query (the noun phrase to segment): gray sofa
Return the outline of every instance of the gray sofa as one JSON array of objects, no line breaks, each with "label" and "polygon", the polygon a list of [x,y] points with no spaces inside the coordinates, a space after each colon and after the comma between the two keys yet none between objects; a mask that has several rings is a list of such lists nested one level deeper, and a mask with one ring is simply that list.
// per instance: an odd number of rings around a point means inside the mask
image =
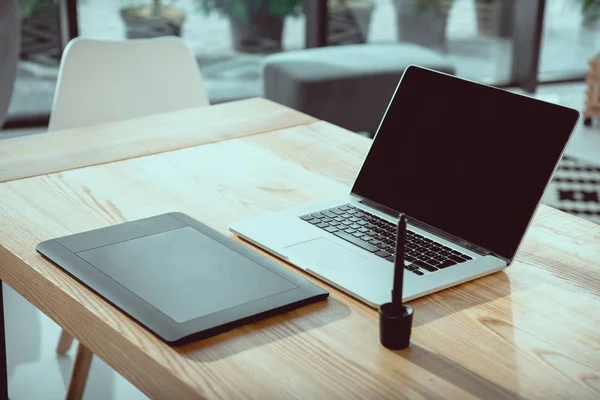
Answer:
[{"label": "gray sofa", "polygon": [[16,77],[20,43],[20,23],[16,6],[16,0],[0,0],[0,129],[4,123],[13,89],[14,82]]},{"label": "gray sofa", "polygon": [[280,53],[266,58],[263,65],[264,94],[266,98],[353,131],[365,131],[374,133],[402,74],[407,66],[414,64],[454,75],[455,69],[452,63],[443,56],[429,49],[411,44],[392,44],[364,44],[319,48]]}]

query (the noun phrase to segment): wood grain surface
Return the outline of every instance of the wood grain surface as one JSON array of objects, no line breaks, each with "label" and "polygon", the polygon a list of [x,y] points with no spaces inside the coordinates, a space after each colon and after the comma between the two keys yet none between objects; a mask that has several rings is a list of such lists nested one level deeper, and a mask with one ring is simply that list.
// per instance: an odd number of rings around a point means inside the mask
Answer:
[{"label": "wood grain surface", "polygon": [[38,255],[34,246],[43,240],[172,211],[181,211],[228,235],[227,224],[244,218],[347,192],[367,152],[370,141],[324,122],[310,122],[292,127],[154,155],[7,182],[0,184],[0,277],[94,352],[152,398],[306,398],[310,399],[439,398],[600,398],[600,227],[542,205],[515,262],[508,270],[410,302],[416,312],[411,347],[403,351],[389,351],[378,344],[378,312],[296,269],[286,266],[331,291],[329,300],[179,348],[169,347]]},{"label": "wood grain surface", "polygon": [[21,137],[0,141],[0,182],[21,178],[61,171],[168,151],[299,125],[316,121],[312,117],[280,106],[267,100],[259,98],[206,107],[195,108],[119,122]]}]

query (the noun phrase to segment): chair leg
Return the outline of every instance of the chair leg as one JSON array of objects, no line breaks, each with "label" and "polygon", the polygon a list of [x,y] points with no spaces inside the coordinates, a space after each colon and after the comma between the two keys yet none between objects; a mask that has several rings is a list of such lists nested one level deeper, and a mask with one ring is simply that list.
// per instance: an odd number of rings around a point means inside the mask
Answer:
[{"label": "chair leg", "polygon": [[72,367],[71,375],[68,390],[66,396],[66,400],[80,400],[83,395],[87,379],[91,364],[93,353],[79,342],[77,349],[77,351],[74,363]]},{"label": "chair leg", "polygon": [[70,335],[64,330],[62,330],[61,334],[57,348],[57,353],[62,356],[63,356],[67,353],[71,346],[73,341],[73,337]]}]

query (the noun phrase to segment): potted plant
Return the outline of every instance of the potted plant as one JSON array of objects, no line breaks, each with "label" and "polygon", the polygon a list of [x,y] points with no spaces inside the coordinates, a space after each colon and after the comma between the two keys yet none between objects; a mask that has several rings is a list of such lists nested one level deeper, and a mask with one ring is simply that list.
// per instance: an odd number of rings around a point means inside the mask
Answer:
[{"label": "potted plant", "polygon": [[170,7],[174,1],[170,2],[169,6],[164,6],[162,0],[152,0],[148,5],[139,5],[122,8],[120,12],[121,16],[126,28],[126,38],[148,38],[164,36],[181,36],[181,28],[185,18],[185,15],[183,11]]},{"label": "potted plant", "polygon": [[452,4],[452,0],[395,0],[394,2],[396,9],[398,33],[398,39],[402,42],[412,42],[423,46],[445,48],[446,42],[446,29],[448,17]]},{"label": "potted plant", "polygon": [[304,1],[300,0],[199,0],[203,10],[207,15],[214,11],[229,18],[230,22],[234,49],[246,53],[267,53],[276,52],[282,49],[281,43],[284,19],[287,16],[297,16],[302,13]]},{"label": "potted plant", "polygon": [[20,59],[53,66],[58,65],[61,55],[62,49],[60,39],[60,31],[58,23],[58,6],[54,0],[20,0],[21,34]]},{"label": "potted plant", "polygon": [[513,22],[515,0],[475,0],[478,30],[481,35],[507,37],[512,36],[514,21]]},{"label": "potted plant", "polygon": [[329,12],[328,17],[328,45],[338,45],[360,43],[366,43],[370,26],[371,18],[375,7],[374,0],[329,0],[328,5]]},{"label": "potted plant", "polygon": [[591,28],[595,28],[600,20],[600,0],[582,0],[582,7],[583,21],[584,25]]}]

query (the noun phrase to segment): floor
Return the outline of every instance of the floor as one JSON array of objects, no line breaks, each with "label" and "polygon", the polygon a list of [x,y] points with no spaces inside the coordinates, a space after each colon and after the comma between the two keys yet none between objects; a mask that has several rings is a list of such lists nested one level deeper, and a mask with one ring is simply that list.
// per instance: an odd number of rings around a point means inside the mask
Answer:
[{"label": "floor", "polygon": [[[55,349],[60,333],[60,328],[11,289],[4,285],[4,296],[6,320],[9,381],[9,391],[11,399],[17,400],[42,399],[54,399],[64,397],[70,369],[74,353],[73,348],[67,357],[56,356]],[[141,399],[146,397],[96,356],[93,361],[84,399]],[[580,124],[567,150],[567,154],[600,165],[600,120],[591,128],[587,128]],[[546,86],[542,86],[537,95],[540,99],[573,107],[582,110],[583,104],[585,85],[581,83]],[[38,129],[26,131],[0,131],[0,135],[19,136],[25,134],[36,134],[43,131]]]},{"label": "floor", "polygon": [[[55,351],[61,328],[10,288],[3,284],[7,349],[7,362],[9,381],[9,397],[13,400],[46,400],[64,398],[76,346],[64,357],[58,356]],[[147,398],[144,394],[114,371],[98,357],[94,357],[86,387],[84,399],[96,399],[100,400],[121,399],[134,400]]]}]

